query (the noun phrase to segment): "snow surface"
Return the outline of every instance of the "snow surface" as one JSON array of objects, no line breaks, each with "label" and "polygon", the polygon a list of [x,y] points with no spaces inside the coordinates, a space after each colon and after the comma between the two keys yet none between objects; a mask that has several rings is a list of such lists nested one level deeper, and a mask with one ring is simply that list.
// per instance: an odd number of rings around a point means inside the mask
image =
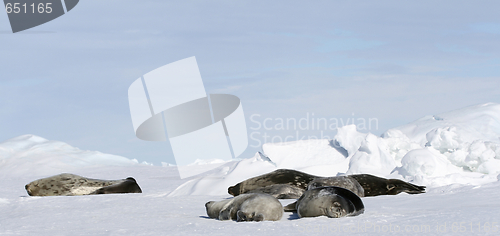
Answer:
[{"label": "snow surface", "polygon": [[[263,153],[250,158],[226,163],[218,168],[188,179],[180,179],[177,168],[171,165],[153,166],[118,156],[81,150],[59,141],[50,141],[34,135],[23,135],[0,143],[0,235],[241,235],[316,235],[333,234],[370,235],[498,235],[500,220],[500,181],[500,105],[491,103],[466,108],[434,116],[425,117],[407,125],[388,130],[381,137],[356,131],[356,126],[343,126],[333,140],[305,140],[295,142],[263,145]],[[204,205],[207,201],[228,198],[227,187],[248,178],[272,171],[279,168],[292,168],[312,174],[326,176],[357,173],[370,173],[384,177],[397,178],[428,186],[427,193],[415,195],[404,194],[363,198],[365,213],[359,216],[336,219],[324,217],[298,219],[296,214],[286,213],[280,222],[248,222],[220,221],[207,218]],[[121,179],[133,175],[143,190],[143,194],[118,194],[85,196],[29,197],[23,186],[34,180],[65,172],[100,179]],[[211,169],[211,165],[218,160],[199,162],[190,167],[196,172]],[[282,200],[283,206],[294,200]]]},{"label": "snow surface", "polygon": [[475,185],[496,182],[500,172],[500,104],[487,103],[441,114],[436,116],[428,116],[403,126],[388,130],[381,137],[358,132],[355,125],[348,125],[340,128],[333,140],[305,140],[283,143],[267,143],[263,145],[263,155],[271,160],[266,160],[258,153],[252,158],[243,160],[230,166],[226,165],[217,172],[210,175],[190,180],[169,195],[171,196],[204,194],[219,195],[225,194],[228,187],[248,178],[282,168],[296,169],[311,174],[322,176],[365,173],[390,178],[397,178],[430,187],[436,187],[454,184]]},{"label": "snow surface", "polygon": [[60,174],[61,169],[67,172],[77,171],[83,167],[104,166],[127,166],[139,164],[137,160],[131,160],[124,157],[92,151],[84,151],[59,141],[50,141],[40,137],[31,135],[24,135],[13,138],[0,143],[0,178],[4,178],[10,176],[19,176],[28,175],[34,177]]}]

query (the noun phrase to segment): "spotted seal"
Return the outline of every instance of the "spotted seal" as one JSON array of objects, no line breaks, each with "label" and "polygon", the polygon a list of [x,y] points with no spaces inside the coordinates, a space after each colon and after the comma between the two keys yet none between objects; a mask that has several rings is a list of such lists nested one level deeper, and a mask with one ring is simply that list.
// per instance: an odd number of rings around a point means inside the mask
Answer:
[{"label": "spotted seal", "polygon": [[124,193],[142,193],[141,189],[134,178],[130,177],[120,180],[108,180],[92,179],[67,173],[57,175],[36,180],[27,184],[25,188],[27,192],[30,196],[67,196],[86,195],[101,194]]},{"label": "spotted seal", "polygon": [[271,195],[259,193],[248,193],[239,195],[233,198],[220,201],[210,201],[205,204],[207,215],[211,218],[222,220],[227,220],[231,219],[239,222],[244,221],[276,221],[281,219],[283,214],[283,207],[279,201]]},{"label": "spotted seal", "polygon": [[[387,179],[367,174],[362,174],[345,176],[325,177],[316,176],[295,170],[285,169],[279,169],[269,173],[248,179],[228,188],[228,193],[234,196],[252,191],[257,192],[261,191],[266,192],[278,198],[293,198],[297,195],[285,194],[279,191],[284,188],[275,188],[269,187],[275,185],[287,185],[294,186],[294,189],[302,189],[302,191],[316,187],[329,186],[335,186],[345,188],[353,192],[361,197],[384,195],[395,195],[404,192],[411,194],[425,193],[425,186],[419,186],[396,179]],[[268,190],[278,190],[274,192]]]}]

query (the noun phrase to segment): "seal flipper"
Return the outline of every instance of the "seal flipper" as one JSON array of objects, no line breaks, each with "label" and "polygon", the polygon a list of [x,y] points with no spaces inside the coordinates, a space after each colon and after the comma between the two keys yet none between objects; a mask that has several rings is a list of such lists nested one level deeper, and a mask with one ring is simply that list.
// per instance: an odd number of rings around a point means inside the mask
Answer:
[{"label": "seal flipper", "polygon": [[237,219],[236,220],[237,222],[250,221],[255,221],[257,222],[262,221],[264,220],[264,216],[262,213],[254,214],[256,213],[250,214],[244,213],[243,211],[239,210],[236,215],[237,215]]},{"label": "seal flipper", "polygon": [[237,213],[237,222],[247,221],[247,217],[248,218],[246,214],[242,211],[240,209]]},{"label": "seal flipper", "polygon": [[228,194],[235,196],[239,195],[240,193],[240,187],[241,183],[238,183],[238,184],[234,186],[230,186],[228,189]]},{"label": "seal flipper", "polygon": [[142,193],[141,189],[134,178],[130,177],[127,178],[121,182],[115,184],[100,188],[91,193],[90,194],[90,195],[95,194],[103,194],[124,193]]},{"label": "seal flipper", "polygon": [[297,211],[296,208],[297,201],[296,201],[292,203],[287,205],[287,206],[284,207],[284,211],[287,212],[295,212]]},{"label": "seal flipper", "polygon": [[256,215],[255,215],[253,219],[253,221],[259,222],[264,220],[264,215],[260,213]]}]

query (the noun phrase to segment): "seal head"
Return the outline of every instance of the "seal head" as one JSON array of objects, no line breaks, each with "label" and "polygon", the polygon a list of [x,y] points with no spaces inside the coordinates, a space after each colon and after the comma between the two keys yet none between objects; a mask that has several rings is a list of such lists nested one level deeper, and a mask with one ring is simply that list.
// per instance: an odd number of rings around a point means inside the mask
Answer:
[{"label": "seal head", "polygon": [[401,180],[395,179],[387,179],[367,174],[359,174],[357,175],[352,175],[348,176],[358,181],[357,182],[361,185],[364,190],[364,195],[367,196],[390,195],[396,195],[402,192],[413,194],[425,193],[425,186],[420,186],[405,182]]}]

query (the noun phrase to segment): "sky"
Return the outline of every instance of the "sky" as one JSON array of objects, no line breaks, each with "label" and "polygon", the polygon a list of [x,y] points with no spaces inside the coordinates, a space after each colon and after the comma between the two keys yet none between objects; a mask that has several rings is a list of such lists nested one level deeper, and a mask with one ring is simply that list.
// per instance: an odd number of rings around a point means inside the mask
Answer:
[{"label": "sky", "polygon": [[482,103],[500,103],[500,19],[497,1],[360,1],[354,2],[340,1],[172,1],[84,0],[65,15],[40,26],[13,34],[6,13],[0,15],[0,141],[26,134],[34,134],[50,140],[59,140],[84,150],[95,150],[155,164],[175,162],[169,142],[151,142],[140,140],[135,136],[128,105],[127,88],[141,76],[161,66],[192,56],[196,57],[207,93],[225,93],[240,97],[247,122],[249,146],[240,158],[252,157],[265,142],[314,138],[333,138],[336,128],[349,123],[355,123],[361,132],[370,132],[379,135],[391,128],[406,124],[419,118]]}]

